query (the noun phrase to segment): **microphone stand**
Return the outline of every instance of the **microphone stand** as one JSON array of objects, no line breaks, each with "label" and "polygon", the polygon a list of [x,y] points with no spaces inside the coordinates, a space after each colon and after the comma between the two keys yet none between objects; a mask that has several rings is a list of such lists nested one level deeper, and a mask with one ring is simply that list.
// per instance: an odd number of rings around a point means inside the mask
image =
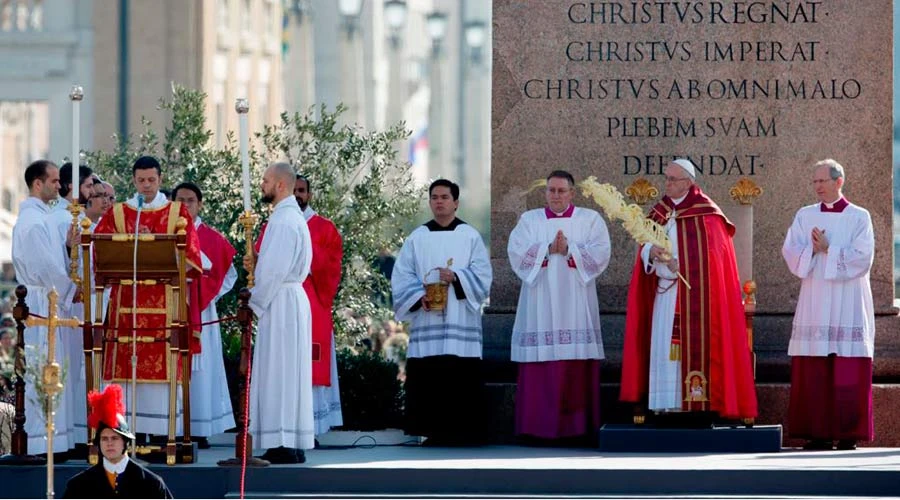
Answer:
[{"label": "microphone stand", "polygon": [[[137,214],[135,226],[133,261],[132,298],[132,330],[131,334],[132,346],[131,366],[132,370],[131,385],[131,427],[132,433],[136,433],[136,397],[137,359],[136,349],[137,341],[137,268],[138,247],[140,227],[140,218],[144,202],[144,196],[138,192],[137,201]],[[131,448],[132,457],[136,458],[136,439],[133,439]]]}]

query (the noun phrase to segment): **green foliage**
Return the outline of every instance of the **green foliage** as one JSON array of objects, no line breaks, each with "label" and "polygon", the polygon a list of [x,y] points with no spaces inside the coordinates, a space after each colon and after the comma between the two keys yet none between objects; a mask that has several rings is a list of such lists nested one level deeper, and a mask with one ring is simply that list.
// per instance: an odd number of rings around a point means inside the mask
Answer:
[{"label": "green foliage", "polygon": [[[28,345],[26,349],[28,360],[24,377],[26,384],[34,388],[34,396],[29,398],[29,403],[42,409],[39,415],[43,422],[47,423],[50,411],[55,412],[59,406],[59,401],[64,391],[57,392],[51,396],[45,392],[43,381],[43,372],[48,363],[48,355],[36,346]],[[64,362],[59,369],[59,383],[65,387],[68,371],[68,363]]]},{"label": "green foliage", "polygon": [[[330,113],[323,105],[317,119],[311,113],[282,114],[280,124],[265,127],[251,143],[250,157],[253,211],[260,216],[256,234],[270,207],[261,202],[259,188],[264,168],[271,161],[289,161],[312,182],[313,206],[319,213],[335,222],[344,239],[343,279],[335,303],[335,331],[340,341],[351,344],[366,335],[366,318],[381,319],[390,316],[390,310],[372,298],[383,294],[390,286],[372,265],[380,250],[395,251],[402,242],[404,222],[412,219],[422,198],[422,191],[413,187],[409,165],[398,160],[395,145],[408,134],[402,123],[382,132],[367,132],[355,127],[338,125],[343,106]],[[88,163],[106,180],[113,184],[120,200],[133,195],[131,166],[136,158],[145,154],[157,156],[162,166],[164,187],[171,188],[183,181],[195,182],[202,189],[204,197],[201,216],[206,223],[222,232],[238,250],[235,264],[241,275],[232,292],[223,297],[217,305],[221,316],[232,315],[236,310],[237,291],[246,285],[246,276],[239,262],[247,246],[237,217],[243,212],[240,155],[233,133],[229,133],[221,150],[211,145],[212,132],[207,128],[204,117],[206,96],[203,92],[174,85],[171,100],[160,99],[160,108],[169,112],[171,119],[160,138],[149,121],[143,120],[144,132],[136,137],[115,137],[118,146],[113,152],[95,151],[87,154]],[[239,331],[235,323],[222,323],[225,356],[234,358],[239,351]]]},{"label": "green foliage", "polygon": [[402,427],[404,395],[401,383],[398,379],[398,367],[396,363],[386,359],[379,354],[363,348],[356,352],[348,347],[337,350],[337,358],[344,428],[354,430],[368,431]]},{"label": "green foliage", "polygon": [[311,110],[306,113],[282,114],[279,124],[267,126],[256,137],[262,141],[263,161],[287,160],[302,174],[310,179],[312,196],[311,206],[320,214],[334,221],[343,238],[343,276],[335,303],[335,330],[340,343],[352,345],[367,335],[367,326],[363,318],[381,320],[391,317],[391,310],[377,299],[389,292],[389,283],[374,267],[374,260],[382,249],[394,250],[401,245],[405,232],[404,223],[414,217],[425,192],[414,186],[408,164],[398,160],[395,145],[409,135],[402,122],[384,131],[366,132],[357,127],[339,124],[339,119],[345,108],[341,105],[332,113],[322,106],[317,120]]}]

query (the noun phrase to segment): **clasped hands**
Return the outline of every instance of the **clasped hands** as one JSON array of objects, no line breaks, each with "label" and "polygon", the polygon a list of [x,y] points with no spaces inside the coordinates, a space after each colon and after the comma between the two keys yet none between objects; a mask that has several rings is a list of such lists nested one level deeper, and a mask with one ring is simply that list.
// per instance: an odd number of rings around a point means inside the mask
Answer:
[{"label": "clasped hands", "polygon": [[671,256],[668,251],[656,245],[653,245],[650,250],[650,257],[653,262],[663,262],[672,273],[678,273],[678,261]]},{"label": "clasped hands", "polygon": [[559,254],[564,256],[568,254],[568,244],[567,239],[561,230],[558,231],[553,241],[549,244],[548,249],[548,254]]},{"label": "clasped hands", "polygon": [[811,237],[813,244],[813,254],[822,253],[828,253],[829,242],[825,234],[825,230],[821,230],[818,228],[814,227],[811,232]]}]

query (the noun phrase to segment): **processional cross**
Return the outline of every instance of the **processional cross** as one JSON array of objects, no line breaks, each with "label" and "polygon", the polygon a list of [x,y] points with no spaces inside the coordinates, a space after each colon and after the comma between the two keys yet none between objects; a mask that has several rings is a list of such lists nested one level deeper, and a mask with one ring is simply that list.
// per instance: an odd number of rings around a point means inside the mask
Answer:
[{"label": "processional cross", "polygon": [[48,337],[48,350],[47,361],[42,370],[41,384],[44,397],[47,439],[47,499],[54,499],[53,446],[53,438],[55,430],[54,418],[55,414],[54,407],[54,397],[64,389],[60,381],[60,367],[55,358],[56,341],[55,334],[56,327],[80,327],[80,321],[75,318],[60,318],[57,313],[58,292],[53,288],[48,294],[49,305],[47,318],[43,319],[32,316],[26,319],[26,326],[30,327],[39,326],[46,326]]}]

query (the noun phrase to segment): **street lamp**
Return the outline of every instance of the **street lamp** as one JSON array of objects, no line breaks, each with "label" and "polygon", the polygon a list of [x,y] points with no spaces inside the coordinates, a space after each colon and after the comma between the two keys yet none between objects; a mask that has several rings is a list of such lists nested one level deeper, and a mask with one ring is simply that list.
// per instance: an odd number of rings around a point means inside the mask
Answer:
[{"label": "street lamp", "polygon": [[436,58],[440,53],[441,44],[446,35],[447,27],[447,15],[442,12],[436,11],[426,15],[426,27],[428,34],[432,41],[432,53]]},{"label": "street lamp", "polygon": [[445,117],[444,109],[445,105],[442,87],[444,83],[441,74],[441,45],[447,31],[447,14],[436,11],[426,15],[426,30],[432,41],[432,55],[429,79],[430,95],[428,133],[429,161],[429,171],[430,177],[446,177],[450,172],[446,172],[449,147],[447,147],[445,125],[444,121]]},{"label": "street lamp", "polygon": [[288,8],[289,12],[295,17],[295,21],[298,25],[302,25],[304,21],[304,18],[310,14],[311,8],[309,4],[309,0],[291,0],[290,6]]},{"label": "street lamp", "polygon": [[384,12],[385,20],[390,32],[389,39],[393,50],[399,49],[400,41],[400,33],[406,23],[407,9],[406,0],[387,0],[384,4]]},{"label": "street lamp", "polygon": [[464,27],[464,33],[467,44],[472,50],[471,53],[473,64],[480,64],[481,60],[482,51],[486,38],[486,24],[482,21],[474,20],[466,23]]},{"label": "street lamp", "polygon": [[352,39],[357,28],[359,16],[362,9],[363,0],[338,0],[338,9],[344,19],[344,25],[348,38]]}]

